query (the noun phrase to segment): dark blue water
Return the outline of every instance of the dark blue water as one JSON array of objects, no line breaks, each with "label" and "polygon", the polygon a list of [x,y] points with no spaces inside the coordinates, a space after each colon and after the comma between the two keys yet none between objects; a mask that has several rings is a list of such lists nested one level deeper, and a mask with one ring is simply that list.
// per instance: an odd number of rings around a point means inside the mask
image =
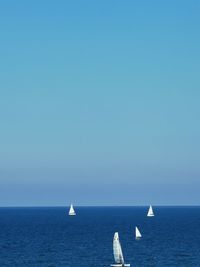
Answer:
[{"label": "dark blue water", "polygon": [[[76,208],[77,216],[73,217],[67,216],[67,209],[63,208],[0,208],[0,266],[27,266],[41,266],[50,267],[57,266],[104,267],[110,266],[113,262],[112,241],[114,232],[118,230],[120,237],[123,251],[126,262],[131,264],[134,267],[161,267],[165,266],[176,267],[187,267],[200,266],[200,207],[153,207],[156,215],[154,218],[146,218],[147,207],[84,207]],[[144,237],[137,242],[134,238],[134,228],[136,224]]]}]

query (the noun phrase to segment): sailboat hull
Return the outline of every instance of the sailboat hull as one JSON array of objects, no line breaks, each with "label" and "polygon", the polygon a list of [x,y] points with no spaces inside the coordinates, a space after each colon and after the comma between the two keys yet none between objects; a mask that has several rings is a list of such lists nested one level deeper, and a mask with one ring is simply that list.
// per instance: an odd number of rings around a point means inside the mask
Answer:
[{"label": "sailboat hull", "polygon": [[130,264],[111,264],[112,267],[130,267]]}]

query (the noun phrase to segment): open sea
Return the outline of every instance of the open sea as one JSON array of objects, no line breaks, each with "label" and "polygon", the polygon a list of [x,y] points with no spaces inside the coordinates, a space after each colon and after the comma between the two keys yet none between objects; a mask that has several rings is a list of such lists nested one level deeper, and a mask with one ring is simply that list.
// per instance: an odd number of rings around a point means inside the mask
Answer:
[{"label": "open sea", "polygon": [[[0,267],[8,266],[15,267],[30,267],[34,266],[41,267],[70,267],[74,266],[85,267],[107,267],[114,263],[112,245],[114,232],[118,231],[126,264],[130,263],[132,267],[162,267],[166,266],[175,267],[189,267],[200,266],[200,207],[154,207],[155,217],[150,218],[146,216],[149,207],[74,207],[78,216],[68,216],[68,208],[59,207],[57,208],[0,208]],[[135,226],[138,226],[143,237],[141,240],[135,240],[134,233]]]}]

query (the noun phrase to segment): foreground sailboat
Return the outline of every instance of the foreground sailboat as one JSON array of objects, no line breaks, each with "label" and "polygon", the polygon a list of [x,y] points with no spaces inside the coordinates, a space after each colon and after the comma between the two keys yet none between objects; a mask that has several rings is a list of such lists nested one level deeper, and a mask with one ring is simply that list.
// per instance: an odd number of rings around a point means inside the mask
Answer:
[{"label": "foreground sailboat", "polygon": [[147,215],[149,217],[153,217],[154,215],[153,209],[151,205],[150,205]]},{"label": "foreground sailboat", "polygon": [[123,255],[120,242],[119,239],[119,235],[117,231],[114,235],[113,242],[113,255],[114,253],[115,264],[111,264],[111,266],[116,267],[128,267],[131,265],[129,264],[125,264],[124,261]]},{"label": "foreground sailboat", "polygon": [[136,239],[140,239],[142,236],[138,228],[139,227],[135,227],[135,237]]},{"label": "foreground sailboat", "polygon": [[69,215],[71,216],[75,216],[76,214],[75,210],[74,209],[72,203],[70,206]]}]

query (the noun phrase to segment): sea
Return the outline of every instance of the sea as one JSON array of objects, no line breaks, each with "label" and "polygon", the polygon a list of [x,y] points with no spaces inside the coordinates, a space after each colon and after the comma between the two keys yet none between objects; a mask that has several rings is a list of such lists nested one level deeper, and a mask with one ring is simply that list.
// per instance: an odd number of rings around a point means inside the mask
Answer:
[{"label": "sea", "polygon": [[[8,266],[15,267],[55,267],[107,267],[114,263],[112,243],[114,233],[118,231],[125,260],[126,263],[130,263],[132,267],[162,267],[166,266],[175,267],[193,267],[200,266],[200,207],[164,207],[154,206],[155,217],[146,217],[148,207],[75,207],[77,216],[68,216],[68,207],[28,208],[0,208],[0,267]],[[135,226],[138,227],[142,235],[141,240],[135,240]]]}]

